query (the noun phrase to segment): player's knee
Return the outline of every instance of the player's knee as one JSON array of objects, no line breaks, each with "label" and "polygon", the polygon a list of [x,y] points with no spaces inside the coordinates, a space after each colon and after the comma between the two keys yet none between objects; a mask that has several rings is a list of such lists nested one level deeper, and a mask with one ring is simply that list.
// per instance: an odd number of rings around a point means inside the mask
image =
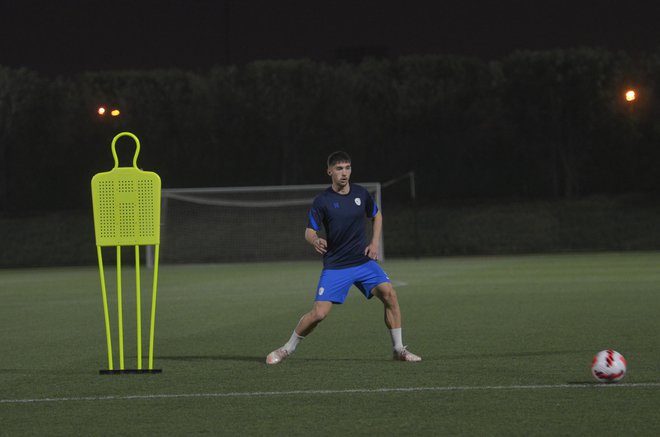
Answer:
[{"label": "player's knee", "polygon": [[311,318],[313,319],[315,323],[318,323],[324,320],[327,316],[330,310],[324,307],[314,307],[310,313]]},{"label": "player's knee", "polygon": [[384,302],[390,305],[396,305],[398,301],[396,292],[394,288],[388,283],[384,283],[376,287],[374,294],[380,299]]}]

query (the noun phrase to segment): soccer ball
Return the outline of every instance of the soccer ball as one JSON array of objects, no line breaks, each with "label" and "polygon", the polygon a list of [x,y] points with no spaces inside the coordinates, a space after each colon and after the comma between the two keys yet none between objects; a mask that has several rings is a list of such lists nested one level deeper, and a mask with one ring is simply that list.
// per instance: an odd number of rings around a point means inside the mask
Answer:
[{"label": "soccer ball", "polygon": [[615,382],[620,380],[625,376],[627,365],[625,358],[619,353],[610,349],[598,352],[593,358],[591,370],[594,377],[600,382]]}]

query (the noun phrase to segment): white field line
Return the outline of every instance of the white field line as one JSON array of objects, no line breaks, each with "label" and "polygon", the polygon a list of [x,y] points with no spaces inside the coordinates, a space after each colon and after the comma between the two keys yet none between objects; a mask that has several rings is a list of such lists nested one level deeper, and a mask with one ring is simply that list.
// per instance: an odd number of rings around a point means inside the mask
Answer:
[{"label": "white field line", "polygon": [[530,385],[469,386],[421,387],[386,388],[370,389],[316,390],[270,391],[258,392],[195,393],[170,394],[132,395],[120,395],[48,398],[18,399],[0,399],[0,405],[9,404],[50,403],[141,400],[181,399],[200,398],[265,397],[300,395],[323,395],[399,393],[432,392],[500,391],[541,390],[572,389],[591,389],[642,388],[660,387],[660,383],[639,383],[591,384],[584,383],[580,384]]}]

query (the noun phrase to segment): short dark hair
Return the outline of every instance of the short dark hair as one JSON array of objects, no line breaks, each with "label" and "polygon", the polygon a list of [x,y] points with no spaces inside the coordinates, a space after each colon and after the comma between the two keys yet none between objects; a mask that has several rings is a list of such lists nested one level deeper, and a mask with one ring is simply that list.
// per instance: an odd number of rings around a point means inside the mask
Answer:
[{"label": "short dark hair", "polygon": [[335,164],[344,162],[351,163],[351,159],[349,155],[345,152],[341,151],[335,151],[328,156],[327,163],[328,168],[329,168],[335,165]]}]

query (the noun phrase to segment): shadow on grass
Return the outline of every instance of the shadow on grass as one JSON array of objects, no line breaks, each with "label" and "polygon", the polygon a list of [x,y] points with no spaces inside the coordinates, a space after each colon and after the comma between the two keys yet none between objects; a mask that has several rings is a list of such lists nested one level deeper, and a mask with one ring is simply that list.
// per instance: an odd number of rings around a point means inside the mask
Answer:
[{"label": "shadow on grass", "polygon": [[342,357],[318,357],[314,358],[306,357],[296,357],[295,359],[302,362],[305,361],[314,362],[319,361],[319,362],[323,361],[328,362],[374,362],[386,360],[387,361],[392,361],[391,359],[389,360],[377,358],[370,357],[358,358],[352,357],[354,358]]},{"label": "shadow on grass", "polygon": [[155,358],[158,360],[187,361],[237,361],[256,362],[260,362],[260,363],[265,361],[265,356],[252,356],[230,355],[182,355],[180,356],[159,356]]},{"label": "shadow on grass", "polygon": [[[227,355],[207,355],[183,356],[163,356],[157,357],[157,360],[190,361],[235,361],[256,362],[265,364],[265,356],[249,356]],[[295,360],[299,362],[361,362],[378,361],[373,358],[366,357],[362,358],[341,358],[319,357],[321,356],[311,357],[296,356]]]},{"label": "shadow on grass", "polygon": [[[582,354],[590,354],[592,351],[580,350],[562,350],[560,351],[541,351],[519,352],[485,353],[475,353],[433,356],[434,355],[423,355],[424,361],[442,361],[472,359],[497,358],[505,358],[546,357],[559,355]],[[266,356],[222,355],[185,355],[175,356],[158,356],[157,360],[190,361],[239,361],[264,363]],[[318,361],[337,362],[357,362],[380,361],[380,358],[368,357],[313,357],[300,355],[296,357],[296,361],[301,361],[314,362]],[[384,356],[383,360],[388,360]]]}]

